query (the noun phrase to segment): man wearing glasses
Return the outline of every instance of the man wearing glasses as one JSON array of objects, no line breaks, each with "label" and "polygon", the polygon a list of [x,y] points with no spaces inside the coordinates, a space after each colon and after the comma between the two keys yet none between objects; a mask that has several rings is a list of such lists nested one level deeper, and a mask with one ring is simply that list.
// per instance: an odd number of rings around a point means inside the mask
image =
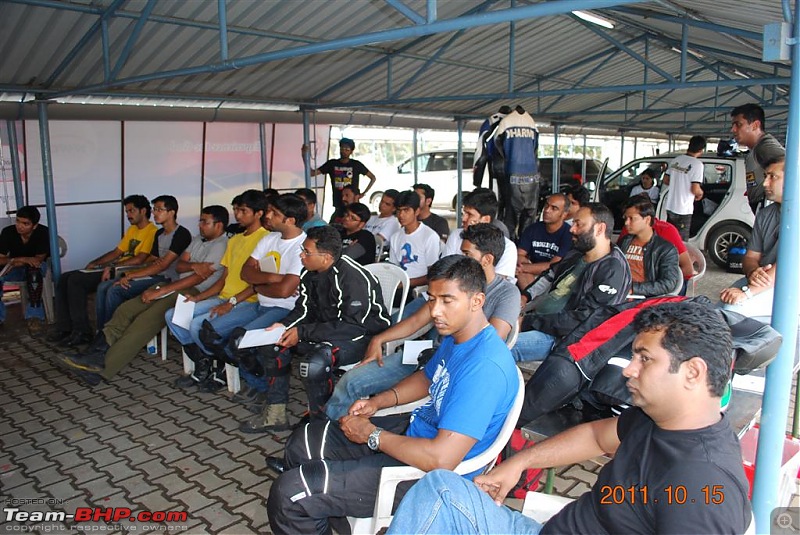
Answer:
[{"label": "man wearing glasses", "polygon": [[333,391],[333,372],[336,367],[357,362],[363,354],[372,336],[390,327],[389,314],[383,302],[380,287],[376,279],[358,263],[342,253],[342,241],[338,232],[331,226],[310,228],[299,252],[303,268],[300,276],[299,295],[292,311],[278,323],[273,324],[269,329],[286,328],[277,344],[265,346],[239,353],[241,365],[256,375],[262,375],[268,382],[266,402],[262,413],[242,423],[240,431],[256,433],[289,429],[286,407],[289,395],[290,365],[294,356],[300,356],[300,373],[308,398],[310,419],[322,414],[322,409]]},{"label": "man wearing glasses", "polygon": [[179,278],[176,268],[177,261],[193,240],[190,231],[177,223],[178,201],[174,196],[162,195],[153,199],[153,221],[162,227],[156,232],[153,245],[144,267],[124,273],[119,279],[102,282],[97,288],[96,303],[97,328],[98,333],[87,352],[109,349],[102,330],[106,322],[110,320],[114,312],[124,301],[138,296],[154,284],[160,282],[170,282]]}]

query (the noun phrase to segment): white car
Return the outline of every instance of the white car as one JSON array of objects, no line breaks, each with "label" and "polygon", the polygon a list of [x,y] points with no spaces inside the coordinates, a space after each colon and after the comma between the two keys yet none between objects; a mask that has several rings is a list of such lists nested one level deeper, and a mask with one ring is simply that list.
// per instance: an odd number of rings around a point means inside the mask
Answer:
[{"label": "white car", "polygon": [[[754,222],[754,216],[750,208],[746,192],[744,155],[729,157],[708,153],[700,157],[704,164],[704,174],[702,188],[704,192],[704,199],[695,203],[691,226],[689,243],[707,252],[712,261],[724,269],[727,265],[728,248],[735,243],[749,240]],[[681,153],[671,153],[634,160],[606,177],[593,191],[593,199],[607,205],[614,212],[616,232],[622,229],[622,205],[629,198],[631,189],[640,182],[639,176],[645,168],[653,168],[656,172],[656,183],[661,189],[657,212],[657,218],[666,220],[664,201],[669,194],[669,188],[662,185],[663,176],[669,162]]]}]

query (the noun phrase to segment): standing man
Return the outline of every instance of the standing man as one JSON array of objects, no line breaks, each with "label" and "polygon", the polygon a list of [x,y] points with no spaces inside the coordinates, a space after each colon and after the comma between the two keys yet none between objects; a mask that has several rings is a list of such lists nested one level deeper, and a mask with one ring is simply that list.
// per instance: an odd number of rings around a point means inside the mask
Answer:
[{"label": "standing man", "polygon": [[764,176],[763,186],[767,200],[774,201],[770,205],[758,211],[751,238],[747,245],[747,251],[742,262],[742,268],[746,277],[735,282],[733,286],[722,291],[720,297],[726,308],[750,316],[771,316],[777,261],[777,257],[785,163],[785,154],[775,153],[774,149],[770,149],[773,154],[760,156],[766,168]]},{"label": "standing man", "polygon": [[[314,177],[320,174],[326,174],[330,177],[333,205],[336,212],[344,208],[345,204],[342,198],[342,189],[348,185],[352,185],[360,190],[360,175],[366,175],[370,181],[367,187],[362,190],[365,194],[373,185],[376,179],[375,175],[367,169],[365,165],[359,161],[350,158],[355,148],[355,142],[348,138],[342,138],[339,143],[340,153],[340,158],[328,160],[319,168],[310,170],[310,176]],[[304,144],[300,152],[304,156],[309,151],[308,147]]]},{"label": "standing man", "polygon": [[[728,419],[720,411],[721,397],[730,376],[732,345],[730,330],[719,312],[701,304],[685,302],[658,305],[642,310],[633,321],[637,335],[633,345],[633,358],[623,372],[635,406],[620,416],[579,425],[525,449],[471,482],[446,471],[435,471],[417,482],[398,507],[388,533],[526,533],[530,534],[631,533],[746,533],[752,521],[747,482],[742,466],[740,446]],[[503,506],[503,499],[519,480],[524,469],[560,466],[604,455],[613,453],[613,459],[602,468],[592,489],[567,505],[543,525]],[[623,489],[624,500],[608,499],[617,489]],[[688,492],[676,501],[675,488]]]},{"label": "standing man", "polygon": [[749,203],[754,214],[763,203],[765,195],[763,183],[764,179],[764,170],[767,165],[765,161],[759,161],[759,154],[767,155],[776,150],[782,150],[780,143],[770,134],[765,133],[765,113],[761,107],[753,103],[749,103],[734,108],[731,112],[732,123],[731,131],[738,145],[746,147],[750,150],[745,161],[747,194]]},{"label": "standing man", "polygon": [[38,334],[44,327],[45,312],[41,298],[43,273],[46,268],[45,261],[50,255],[48,227],[39,224],[40,212],[34,206],[24,206],[17,209],[15,225],[6,227],[0,233],[0,270],[6,271],[0,278],[0,327],[4,323],[6,315],[5,306],[2,301],[3,291],[2,287],[5,280],[25,281],[29,297],[29,305],[23,312],[31,334]]},{"label": "standing man", "polygon": [[694,209],[694,202],[703,199],[703,191],[701,187],[704,175],[703,164],[698,158],[706,148],[706,139],[701,136],[693,136],[690,140],[686,154],[678,156],[670,162],[664,177],[663,184],[670,186],[668,198],[665,203],[667,211],[667,220],[677,228],[683,240],[686,241],[690,238],[691,222]]},{"label": "standing man", "polygon": [[[270,527],[274,533],[330,533],[329,517],[349,516],[365,517],[373,513],[382,467],[409,465],[425,471],[441,468],[453,469],[463,460],[480,454],[495,441],[512,406],[519,386],[518,373],[504,343],[490,327],[482,311],[485,282],[482,269],[474,259],[451,255],[440,260],[431,268],[431,314],[437,329],[445,338],[436,353],[423,369],[370,399],[356,401],[338,424],[327,420],[309,424],[295,431],[287,442],[283,459],[267,459],[269,467],[285,470],[272,485],[267,504]],[[372,418],[377,410],[422,399],[427,395],[432,399],[411,414]],[[476,472],[464,476],[472,479]]]},{"label": "standing man", "polygon": [[565,195],[559,193],[548,196],[542,214],[542,220],[529,225],[523,232],[519,241],[516,271],[517,284],[522,289],[526,288],[543,272],[553,264],[561,260],[572,248],[572,237],[570,231],[570,226],[565,223],[569,205]]},{"label": "standing man", "polygon": [[91,342],[95,332],[90,324],[87,309],[88,295],[96,290],[99,284],[112,278],[111,269],[116,266],[136,266],[144,264],[151,251],[157,228],[150,220],[151,212],[150,202],[144,195],[131,195],[122,200],[126,216],[130,225],[122,238],[115,248],[89,262],[83,270],[74,270],[62,274],[56,287],[55,303],[56,307],[56,322],[48,341],[70,348]]},{"label": "standing man", "polygon": [[132,361],[147,342],[165,326],[164,313],[174,306],[179,292],[188,295],[194,295],[205,290],[215,284],[222,274],[220,262],[226,249],[228,239],[225,233],[229,218],[228,210],[221,206],[214,205],[203,208],[199,221],[199,233],[179,258],[176,269],[181,278],[165,284],[157,284],[145,290],[142,294],[123,303],[115,312],[102,331],[106,343],[95,346],[93,352],[84,355],[63,357],[64,364],[81,371],[80,378],[91,385],[98,384],[102,378],[110,380],[125,366]]},{"label": "standing man", "polygon": [[439,257],[441,242],[436,232],[428,226],[421,223],[418,218],[420,211],[420,197],[414,191],[404,191],[399,195],[396,205],[396,214],[402,230],[394,234],[390,241],[390,248],[389,261],[399,266],[407,272],[412,287],[427,284],[427,270]]},{"label": "standing man", "polygon": [[436,214],[431,211],[432,202],[436,191],[430,186],[426,184],[415,184],[412,188],[420,198],[420,210],[418,218],[421,222],[436,232],[441,240],[447,240],[450,231],[448,222],[442,217]]},{"label": "standing man", "polygon": [[623,207],[623,221],[628,234],[621,240],[620,247],[628,262],[632,277],[631,293],[639,296],[652,297],[676,293],[682,287],[683,279],[676,248],[669,242],[656,234],[654,228],[655,208],[646,195],[640,195],[629,199]]},{"label": "standing man", "polygon": [[148,265],[139,269],[126,272],[118,279],[104,281],[97,287],[96,304],[98,338],[106,322],[110,319],[117,307],[125,301],[141,294],[154,283],[177,280],[176,261],[189,245],[192,239],[191,233],[177,222],[178,202],[174,196],[162,195],[153,199],[153,212],[155,222],[163,227],[156,232],[151,251],[146,261]]},{"label": "standing man", "polygon": [[286,327],[277,344],[257,348],[263,360],[260,375],[269,381],[265,405],[261,414],[241,423],[239,430],[250,434],[288,429],[286,407],[289,397],[289,368],[294,357],[301,357],[300,374],[308,398],[309,418],[319,416],[333,389],[333,370],[339,366],[357,362],[363,354],[372,336],[388,328],[390,324],[387,309],[383,302],[380,286],[374,276],[349,257],[342,255],[342,242],[339,233],[331,226],[312,228],[297,251],[304,268],[300,276],[299,296],[292,311],[269,328]]}]

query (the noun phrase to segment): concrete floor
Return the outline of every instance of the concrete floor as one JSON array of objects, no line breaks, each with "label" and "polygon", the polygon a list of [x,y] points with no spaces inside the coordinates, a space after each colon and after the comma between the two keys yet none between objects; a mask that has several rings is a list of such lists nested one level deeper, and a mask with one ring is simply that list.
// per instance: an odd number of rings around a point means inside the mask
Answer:
[{"label": "concrete floor", "polygon": [[[157,523],[123,521],[80,524],[80,528],[105,533],[153,530],[199,534],[243,534],[269,532],[264,503],[274,476],[264,465],[264,456],[281,453],[288,432],[249,436],[238,431],[238,422],[250,415],[244,408],[231,402],[226,395],[174,389],[172,382],[182,372],[177,343],[171,340],[167,362],[145,352],[112,381],[88,389],[54,364],[56,347],[28,335],[17,306],[10,306],[8,323],[0,329],[0,487],[4,508],[17,507],[23,512],[45,511],[73,513],[80,507],[127,508],[135,513],[160,511],[188,513],[186,520]],[[590,462],[559,468],[555,488],[559,494],[576,497],[590,488],[600,467]],[[78,527],[72,520],[8,522],[4,512],[0,533],[30,530],[46,533],[71,531]],[[737,278],[712,267],[698,285],[698,292],[715,299],[721,289]],[[304,396],[295,377],[290,408],[294,421],[304,412]]]}]

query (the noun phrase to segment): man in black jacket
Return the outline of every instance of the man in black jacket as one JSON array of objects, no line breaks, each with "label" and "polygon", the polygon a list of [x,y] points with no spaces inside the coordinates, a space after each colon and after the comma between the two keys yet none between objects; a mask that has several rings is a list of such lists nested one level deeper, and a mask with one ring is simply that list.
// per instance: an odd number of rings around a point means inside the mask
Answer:
[{"label": "man in black jacket", "polygon": [[624,255],[611,241],[613,226],[613,216],[609,209],[600,203],[589,203],[577,211],[570,231],[573,236],[573,249],[559,262],[554,264],[522,292],[522,302],[529,310],[522,320],[522,331],[512,351],[516,361],[541,360],[547,356],[556,341],[569,333],[599,306],[622,303],[629,293],[631,281],[630,269]]},{"label": "man in black jacket", "polygon": [[389,313],[383,301],[380,286],[376,279],[358,263],[342,254],[342,239],[331,225],[309,229],[300,253],[304,268],[300,276],[299,296],[292,311],[279,323],[274,324],[267,329],[286,328],[276,344],[240,353],[240,362],[253,374],[268,377],[268,387],[266,404],[261,414],[241,423],[240,430],[244,432],[257,433],[287,429],[286,405],[288,401],[289,372],[292,356],[301,356],[300,373],[309,401],[309,416],[313,417],[322,413],[322,408],[333,391],[333,372],[336,367],[357,362],[363,355],[373,335],[390,327]]},{"label": "man in black jacket", "polygon": [[649,297],[672,294],[676,296],[682,285],[683,279],[679,264],[678,254],[674,245],[654,233],[653,227],[655,210],[647,194],[633,196],[625,203],[623,213],[624,223],[628,233],[620,243],[620,248],[627,258],[632,278],[631,295]]}]

